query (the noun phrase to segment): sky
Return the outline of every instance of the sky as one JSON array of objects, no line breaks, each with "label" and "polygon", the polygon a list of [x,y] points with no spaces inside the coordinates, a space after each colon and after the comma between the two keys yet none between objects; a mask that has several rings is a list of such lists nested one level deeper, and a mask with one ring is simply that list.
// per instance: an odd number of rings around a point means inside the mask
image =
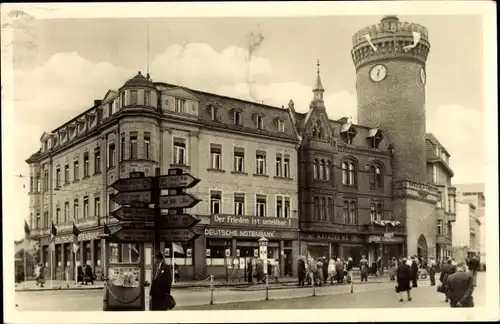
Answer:
[{"label": "sky", "polygon": [[[352,16],[222,18],[148,18],[56,19],[19,19],[12,45],[14,56],[14,78],[12,83],[2,85],[4,89],[13,91],[14,97],[13,103],[15,127],[9,134],[17,142],[13,156],[13,172],[4,176],[24,175],[15,179],[15,213],[28,216],[29,170],[25,160],[40,148],[40,137],[44,131],[51,131],[92,106],[94,99],[102,99],[109,89],[118,89],[125,81],[141,71],[145,72],[149,63],[152,80],[177,84],[192,88],[279,106],[286,105],[291,98],[299,112],[307,112],[316,75],[316,61],[320,61],[327,110],[331,120],[347,116],[356,121],[355,69],[350,56],[353,34],[364,27],[378,23],[381,16]],[[481,16],[399,15],[400,20],[418,23],[428,27],[431,47],[427,63],[426,107],[427,131],[433,133],[451,154],[450,164],[455,173],[452,183],[476,183],[485,181],[485,172],[483,78],[483,36]],[[148,51],[148,29],[150,38]]]}]

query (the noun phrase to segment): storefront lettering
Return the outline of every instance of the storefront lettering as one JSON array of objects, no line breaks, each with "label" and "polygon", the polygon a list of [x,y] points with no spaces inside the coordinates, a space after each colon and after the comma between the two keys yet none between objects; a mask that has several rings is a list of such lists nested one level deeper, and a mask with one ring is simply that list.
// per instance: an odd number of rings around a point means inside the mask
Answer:
[{"label": "storefront lettering", "polygon": [[[94,240],[99,238],[99,232],[89,232],[85,233],[80,233],[78,236],[78,241],[83,241]],[[74,235],[65,235],[63,236],[56,236],[55,239],[55,243],[58,244],[69,243],[73,242]]]},{"label": "storefront lettering", "polygon": [[[78,229],[81,229],[93,227],[98,225],[98,223],[97,219],[93,219],[95,220],[89,220],[81,221],[75,224]],[[73,224],[63,224],[61,225],[56,225],[56,230],[57,228],[58,233],[63,232],[71,232],[73,228]]]},{"label": "storefront lettering", "polygon": [[256,227],[265,227],[286,228],[290,228],[297,227],[298,223],[297,218],[287,218],[265,217],[244,216],[226,215],[213,215],[211,219],[211,224],[224,225],[246,225]]},{"label": "storefront lettering", "polygon": [[305,240],[322,241],[333,241],[354,242],[358,242],[362,241],[361,237],[360,237],[353,235],[331,234],[333,233],[301,233],[301,238]]},{"label": "storefront lettering", "polygon": [[232,229],[210,228],[205,228],[205,236],[230,237],[258,237],[275,238],[276,231],[270,231],[250,230]]}]

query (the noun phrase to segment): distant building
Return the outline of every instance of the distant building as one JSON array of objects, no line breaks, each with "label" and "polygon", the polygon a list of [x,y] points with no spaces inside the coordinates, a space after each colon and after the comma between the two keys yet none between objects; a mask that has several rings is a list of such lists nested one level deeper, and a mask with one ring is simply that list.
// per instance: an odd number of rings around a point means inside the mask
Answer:
[{"label": "distant building", "polygon": [[485,209],[485,194],[484,196],[485,188],[484,183],[474,183],[472,184],[459,184],[455,185],[457,189],[457,197],[462,200],[467,201],[473,204],[476,208],[475,213],[480,223],[479,232],[479,254],[482,263],[486,263],[486,240],[485,236],[486,232]]},{"label": "distant building", "polygon": [[480,249],[479,245],[480,241],[480,222],[476,215],[476,207],[471,203],[461,200],[457,200],[456,209],[456,220],[453,224],[453,240],[452,244],[453,248],[453,257],[457,260],[464,260],[468,257],[475,255],[479,256]]}]

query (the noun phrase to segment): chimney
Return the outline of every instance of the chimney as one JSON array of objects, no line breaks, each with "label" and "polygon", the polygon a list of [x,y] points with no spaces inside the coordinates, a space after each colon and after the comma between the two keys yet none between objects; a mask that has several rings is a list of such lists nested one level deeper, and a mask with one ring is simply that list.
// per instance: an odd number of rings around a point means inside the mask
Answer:
[{"label": "chimney", "polygon": [[95,100],[94,101],[94,106],[98,106],[99,105],[102,103],[102,100],[97,99]]}]

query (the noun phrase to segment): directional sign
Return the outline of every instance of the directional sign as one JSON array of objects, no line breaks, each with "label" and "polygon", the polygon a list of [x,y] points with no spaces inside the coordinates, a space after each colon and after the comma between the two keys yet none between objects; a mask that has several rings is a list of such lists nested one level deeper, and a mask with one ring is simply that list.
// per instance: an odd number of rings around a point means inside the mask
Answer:
[{"label": "directional sign", "polygon": [[173,215],[163,215],[159,216],[159,220],[156,227],[163,229],[176,228],[189,228],[195,225],[200,222],[200,219],[195,216],[187,214],[177,214]]},{"label": "directional sign", "polygon": [[135,178],[119,179],[110,186],[121,192],[147,191],[152,189],[152,178],[148,178]]},{"label": "directional sign", "polygon": [[186,194],[174,195],[164,196],[160,196],[159,203],[159,208],[166,209],[186,208],[190,208],[196,205],[200,200],[191,194],[185,193]]},{"label": "directional sign", "polygon": [[170,189],[187,188],[191,188],[195,186],[201,180],[194,178],[191,174],[187,173],[180,175],[164,175],[158,177],[159,189]]},{"label": "directional sign", "polygon": [[158,231],[158,234],[161,241],[174,242],[185,242],[190,241],[198,237],[200,235],[196,233],[195,233],[189,229],[167,229],[169,230],[164,230]]},{"label": "directional sign", "polygon": [[111,196],[111,200],[120,205],[125,205],[133,203],[141,202],[142,203],[150,203],[151,201],[151,192],[149,191],[145,191],[141,192],[121,192],[115,195]]},{"label": "directional sign", "polygon": [[146,229],[124,228],[120,226],[117,229],[111,232],[111,236],[116,240],[124,242],[148,242],[154,240],[155,233],[153,229]]},{"label": "directional sign", "polygon": [[109,214],[119,220],[124,221],[143,221],[147,222],[150,221],[154,221],[155,215],[155,210],[148,208],[137,208],[125,207],[121,207]]}]

